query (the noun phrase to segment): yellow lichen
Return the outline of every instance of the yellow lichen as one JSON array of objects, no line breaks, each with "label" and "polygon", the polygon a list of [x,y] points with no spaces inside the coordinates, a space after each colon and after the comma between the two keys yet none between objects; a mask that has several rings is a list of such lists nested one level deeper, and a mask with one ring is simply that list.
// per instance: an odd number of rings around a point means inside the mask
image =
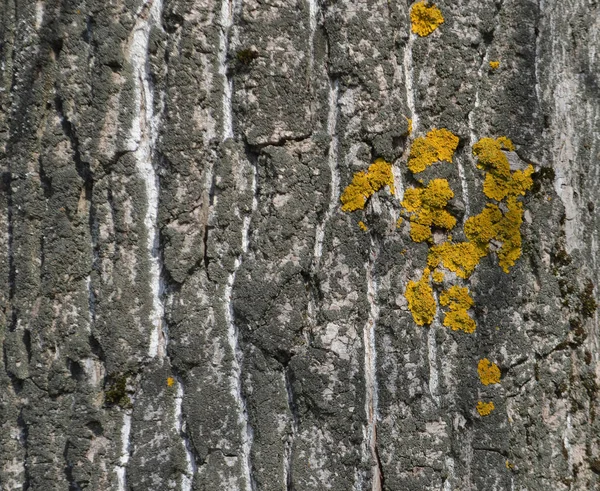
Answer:
[{"label": "yellow lichen", "polygon": [[467,242],[453,243],[448,241],[434,246],[430,249],[427,261],[429,266],[433,268],[441,266],[455,273],[460,277],[465,279],[470,276],[479,262],[486,254],[472,242]]},{"label": "yellow lichen", "polygon": [[414,173],[421,172],[434,163],[440,161],[452,162],[453,155],[458,145],[459,138],[447,129],[434,129],[427,133],[425,137],[418,137],[413,143],[407,165],[410,170]]},{"label": "yellow lichen", "polygon": [[367,231],[369,229],[363,221],[359,221],[358,224],[359,228],[363,231]]},{"label": "yellow lichen", "polygon": [[448,202],[454,195],[446,179],[434,179],[428,184],[426,188],[410,188],[405,193],[402,205],[408,213],[411,213],[410,220],[410,233],[411,237],[414,242],[422,242],[431,238],[432,234],[431,227],[433,226],[448,230],[452,229],[456,224],[456,220],[449,212],[444,209]]},{"label": "yellow lichen", "polygon": [[407,134],[410,136],[413,130],[413,120],[411,118],[407,118],[408,127]]},{"label": "yellow lichen", "polygon": [[509,197],[507,201],[508,210],[503,219],[497,227],[498,230],[497,237],[502,242],[502,246],[498,252],[499,264],[505,273],[509,272],[510,267],[512,267],[521,254],[521,246],[522,242],[520,228],[522,223],[523,211],[522,203],[517,201],[515,197]]},{"label": "yellow lichen", "polygon": [[495,140],[500,144],[502,149],[504,150],[513,151],[515,150],[514,144],[512,142],[508,137],[504,136],[500,136]]},{"label": "yellow lichen", "polygon": [[503,216],[497,205],[488,203],[480,214],[470,217],[466,221],[464,227],[464,231],[467,238],[476,245],[479,249],[487,254],[489,242],[498,235],[497,224],[502,220]]},{"label": "yellow lichen", "polygon": [[501,375],[499,367],[497,365],[486,358],[479,360],[478,367],[478,373],[481,383],[484,385],[496,384],[500,382]]},{"label": "yellow lichen", "polygon": [[418,282],[409,281],[405,293],[405,297],[408,303],[408,307],[412,314],[415,323],[419,325],[430,324],[434,318],[436,310],[436,304],[432,289],[429,283],[429,277],[430,271],[426,267],[421,278]]},{"label": "yellow lichen", "polygon": [[468,292],[468,288],[454,285],[447,290],[443,291],[440,297],[440,305],[449,307],[449,312],[446,313],[443,324],[453,330],[461,330],[469,334],[474,332],[476,328],[476,323],[469,315],[467,311],[472,307],[474,303]]},{"label": "yellow lichen", "polygon": [[438,28],[444,21],[441,11],[434,5],[436,4],[428,5],[428,1],[424,0],[413,5],[411,9],[410,15],[412,27],[412,32],[422,37],[430,34]]},{"label": "yellow lichen", "polygon": [[465,236],[482,251],[483,255],[487,253],[489,242],[493,239],[503,243],[498,251],[499,265],[507,274],[521,254],[521,235],[520,230],[523,214],[523,205],[513,196],[509,196],[506,202],[508,210],[504,215],[496,204],[487,204],[481,213],[468,219],[464,225]]},{"label": "yellow lichen", "polygon": [[473,306],[473,301],[468,292],[468,288],[454,285],[440,295],[440,303],[444,306],[450,305],[450,310],[455,310],[462,309],[467,310]]},{"label": "yellow lichen", "polygon": [[490,68],[494,70],[496,70],[500,65],[500,61],[490,61],[489,64]]},{"label": "yellow lichen", "polygon": [[495,140],[491,138],[483,138],[473,145],[473,153],[478,159],[478,167],[486,170],[486,176],[483,187],[484,193],[488,198],[500,201],[509,196],[525,195],[526,191],[532,187],[533,183],[531,176],[535,169],[530,165],[524,171],[518,170],[511,174],[509,161],[503,150],[514,151],[514,146],[510,139],[506,137],[500,137]]},{"label": "yellow lichen", "polygon": [[391,164],[380,158],[371,164],[367,171],[361,171],[354,174],[352,182],[344,189],[340,199],[342,203],[342,210],[346,212],[352,212],[364,208],[368,198],[385,186],[389,187],[391,194],[395,193],[393,176]]},{"label": "yellow lichen", "polygon": [[399,217],[396,222],[396,228],[400,228],[401,224],[402,224],[403,218],[401,217]]},{"label": "yellow lichen", "polygon": [[439,270],[435,270],[432,274],[432,281],[435,283],[442,283],[444,279],[444,274],[443,272]]},{"label": "yellow lichen", "polygon": [[480,416],[486,416],[490,414],[495,408],[495,406],[493,402],[488,402],[478,401],[476,408]]},{"label": "yellow lichen", "polygon": [[170,387],[174,385],[175,381],[173,377],[168,377],[167,380],[167,386]]}]

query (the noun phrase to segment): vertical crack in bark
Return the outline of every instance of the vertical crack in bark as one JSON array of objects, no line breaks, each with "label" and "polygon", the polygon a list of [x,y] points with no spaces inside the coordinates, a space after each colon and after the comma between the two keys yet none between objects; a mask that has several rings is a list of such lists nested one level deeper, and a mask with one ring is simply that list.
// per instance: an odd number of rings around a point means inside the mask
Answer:
[{"label": "vertical crack in bark", "polygon": [[330,138],[328,153],[328,163],[330,171],[330,193],[329,204],[323,220],[317,227],[315,237],[313,269],[315,272],[320,266],[325,229],[327,223],[337,208],[339,199],[339,186],[340,180],[338,166],[338,138],[336,132],[336,126],[338,114],[338,103],[339,83],[337,79],[330,78],[329,107],[327,126],[327,131]]},{"label": "vertical crack in bark", "polygon": [[[428,383],[430,394],[435,403],[440,407],[439,386],[439,375],[437,361],[437,352],[436,331],[441,325],[439,317],[439,308],[436,308],[435,316],[433,321],[427,329],[427,348],[429,371],[429,383]],[[434,292],[434,294],[436,305],[439,305],[439,301],[437,293]]]},{"label": "vertical crack in bark", "polygon": [[187,430],[187,425],[182,411],[184,392],[184,388],[182,382],[177,378],[177,391],[175,399],[175,429],[182,439],[184,443],[184,447],[186,459],[186,471],[182,474],[181,485],[181,491],[192,491],[193,478],[197,471],[197,467],[194,449]]},{"label": "vertical crack in bark", "polygon": [[29,469],[29,461],[28,463],[29,455],[29,436],[28,432],[29,430],[22,413],[23,409],[22,408],[17,419],[17,423],[20,433],[18,437],[19,441],[24,449],[23,464],[23,490],[25,491],[31,489],[31,483]]},{"label": "vertical crack in bark", "polygon": [[379,252],[379,247],[372,238],[369,262],[365,264],[367,288],[367,298],[369,305],[368,319],[363,331],[365,387],[366,392],[365,403],[365,410],[367,418],[366,436],[365,440],[368,447],[364,449],[365,459],[370,457],[372,481],[372,491],[381,491],[383,487],[383,473],[377,447],[378,390],[376,358],[376,348],[375,329],[380,309],[377,302],[377,283],[375,278],[374,265]]},{"label": "vertical crack in bark", "polygon": [[75,479],[73,473],[73,464],[69,458],[69,448],[71,445],[70,441],[67,440],[63,453],[63,457],[65,462],[64,472],[65,478],[69,485],[69,491],[81,491],[81,487]]},{"label": "vertical crack in bark", "polygon": [[159,192],[158,176],[154,163],[155,146],[161,114],[154,114],[154,92],[151,86],[151,79],[148,50],[150,31],[152,27],[161,25],[160,19],[162,14],[162,0],[150,0],[142,6],[137,18],[129,50],[129,55],[135,83],[135,105],[136,109],[131,130],[130,141],[134,146],[134,154],[139,174],[145,184],[147,201],[144,222],[147,234],[147,247],[150,265],[149,270],[151,295],[152,301],[150,319],[152,328],[149,346],[149,357],[165,358],[166,353],[167,336],[164,320],[164,309],[162,298],[163,289],[161,274],[162,267],[159,246],[159,233],[157,223]]},{"label": "vertical crack in bark", "polygon": [[541,51],[540,36],[540,28],[541,20],[544,4],[544,0],[538,0],[537,5],[538,13],[538,17],[535,26],[535,47],[534,64],[535,86],[535,90],[537,102],[540,110],[541,110],[542,98],[540,83],[539,63]]},{"label": "vertical crack in bark", "polygon": [[290,372],[289,367],[286,367],[283,372],[284,382],[286,388],[288,408],[291,415],[291,434],[289,440],[286,442],[284,452],[284,479],[287,491],[293,491],[292,462],[295,442],[298,431],[298,417],[297,410],[294,398],[292,383],[290,377]]},{"label": "vertical crack in bark", "polygon": [[121,429],[121,449],[119,459],[116,468],[118,491],[127,491],[128,487],[127,485],[126,468],[130,458],[130,441],[131,433],[132,411],[128,409],[124,411],[123,422]]},{"label": "vertical crack in bark", "polygon": [[[328,164],[330,172],[330,194],[328,206],[322,222],[317,225],[315,235],[315,242],[311,272],[313,277],[319,272],[326,226],[338,206],[339,198],[339,189],[340,181],[338,165],[338,139],[336,130],[338,114],[339,81],[331,76],[329,82],[330,87],[329,96],[329,107],[327,123],[327,131],[330,138],[328,153]],[[317,328],[316,311],[316,304],[314,294],[310,296],[308,304],[308,314],[311,325],[313,331]],[[310,333],[304,332],[305,341],[309,347],[311,342]]]},{"label": "vertical crack in bark", "polygon": [[220,20],[221,28],[219,41],[218,72],[223,78],[222,120],[222,140],[229,138],[233,138],[233,125],[232,102],[233,83],[232,78],[228,76],[227,63],[229,47],[229,33],[233,24],[234,4],[234,0],[222,0]]},{"label": "vertical crack in bark", "polygon": [[455,464],[454,459],[450,456],[445,456],[445,466],[447,473],[446,477],[444,478],[443,485],[443,491],[452,491],[453,480],[455,477]]},{"label": "vertical crack in bark", "polygon": [[412,51],[414,42],[417,34],[412,33],[409,27],[409,37],[404,50],[404,71],[407,100],[408,107],[411,113],[412,123],[412,130],[415,135],[419,128],[419,119],[416,108],[416,104],[417,96],[415,91],[414,72],[414,67]]},{"label": "vertical crack in bark", "polygon": [[9,161],[9,169],[5,176],[5,182],[7,197],[7,245],[8,267],[8,301],[10,306],[9,331],[12,332],[16,331],[18,314],[14,304],[14,299],[16,291],[16,269],[14,253],[14,211],[12,186],[13,178],[11,169],[10,158]]},{"label": "vertical crack in bark", "polygon": [[[232,293],[236,275],[242,263],[243,257],[248,252],[250,226],[252,215],[258,207],[257,194],[257,170],[255,162],[250,162],[253,168],[252,194],[253,192],[252,211],[242,219],[241,241],[242,253],[234,260],[234,268],[227,280],[224,291],[224,295],[226,304],[225,315],[228,327],[227,335],[232,355],[231,393],[238,406],[238,421],[241,431],[242,452],[241,463],[246,483],[246,491],[253,491],[255,487],[252,475],[252,469],[250,456],[253,439],[253,431],[249,421],[246,403],[242,386],[242,363],[243,355],[239,345],[239,331],[235,323],[235,318],[233,310]],[[232,78],[228,76],[227,63],[229,47],[229,34],[234,21],[235,0],[222,0],[220,20],[221,26],[218,62],[219,60],[218,72],[223,78],[222,119],[222,142],[233,137],[233,115],[232,104],[233,82]]]},{"label": "vertical crack in bark", "polygon": [[309,35],[308,39],[309,61],[309,65],[307,73],[307,84],[311,89],[312,94],[312,82],[314,67],[314,38],[317,26],[317,17],[318,9],[317,0],[307,0],[309,9]]},{"label": "vertical crack in bark", "polygon": [[[149,0],[141,6],[136,16],[136,21],[129,44],[129,58],[132,68],[135,87],[135,110],[128,142],[128,147],[133,153],[139,175],[144,183],[146,191],[146,209],[144,220],[147,237],[147,249],[149,264],[149,275],[151,299],[151,311],[150,316],[151,330],[148,355],[152,358],[158,357],[162,360],[166,354],[167,337],[164,320],[164,308],[162,300],[161,258],[159,251],[159,237],[157,221],[159,195],[158,190],[158,176],[153,162],[160,115],[154,115],[153,102],[154,95],[151,80],[148,50],[151,26],[161,25],[160,20],[162,13],[162,0]],[[132,410],[128,409],[124,412],[121,430],[122,447],[116,470],[119,491],[125,491],[127,487],[126,467],[130,459],[130,446]],[[131,399],[132,405],[134,400],[132,395]]]},{"label": "vertical crack in bark", "polygon": [[246,490],[251,491],[255,490],[252,473],[250,454],[253,438],[253,431],[249,421],[246,403],[243,393],[241,371],[242,359],[243,355],[239,346],[239,331],[235,323],[232,298],[232,292],[236,274],[242,263],[243,256],[247,253],[249,245],[249,237],[251,218],[258,206],[257,193],[257,168],[253,163],[253,178],[252,185],[253,199],[251,212],[243,218],[241,235],[242,245],[242,253],[235,259],[234,268],[228,278],[225,288],[224,295],[226,303],[225,315],[228,327],[228,339],[232,355],[231,393],[238,405],[239,423],[242,432],[241,436],[242,448],[242,466],[246,480]]}]

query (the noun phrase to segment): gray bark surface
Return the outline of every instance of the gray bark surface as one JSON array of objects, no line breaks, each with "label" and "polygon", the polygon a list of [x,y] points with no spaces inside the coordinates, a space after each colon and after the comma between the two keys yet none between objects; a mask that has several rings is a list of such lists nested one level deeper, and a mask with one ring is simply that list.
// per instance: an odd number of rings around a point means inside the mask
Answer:
[{"label": "gray bark surface", "polygon": [[[248,491],[297,490],[600,490],[600,335],[598,321],[600,158],[600,7],[596,0],[439,0],[444,23],[427,37],[411,33],[410,2],[369,0],[5,0],[0,3],[0,277],[0,490],[232,490]],[[460,223],[484,208],[483,179],[470,147],[482,137],[508,136],[517,148],[510,158],[535,166],[533,189],[524,196],[523,253],[507,275],[493,253],[484,258],[466,284],[475,300],[473,335],[445,328],[438,313],[432,325],[416,325],[404,295],[408,281],[418,279],[427,261],[428,244],[411,241],[406,223],[396,228],[401,192],[418,184],[406,165],[412,142],[434,128],[447,128],[461,139],[452,164],[434,164],[420,178],[446,177],[455,194],[453,208]],[[364,212],[343,213],[339,197],[352,178],[380,156],[393,164],[397,196],[383,190],[370,198]],[[501,383],[483,386],[476,370],[482,358],[493,360],[501,369]],[[495,411],[483,418],[476,410],[477,401],[494,401]]]}]

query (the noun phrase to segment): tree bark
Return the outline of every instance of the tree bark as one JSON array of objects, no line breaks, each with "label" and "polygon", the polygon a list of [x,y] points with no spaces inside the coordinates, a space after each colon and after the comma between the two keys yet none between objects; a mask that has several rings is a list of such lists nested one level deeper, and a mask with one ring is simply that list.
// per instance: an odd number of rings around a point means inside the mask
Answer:
[{"label": "tree bark", "polygon": [[[597,310],[600,175],[600,10],[593,0],[441,0],[436,4],[444,20],[425,36],[413,33],[415,4],[393,0],[111,0],[4,0],[0,6],[0,335],[3,363],[0,373],[0,489],[7,490],[415,490],[590,490],[600,488],[600,339]],[[507,238],[492,241],[471,275],[463,279],[440,266],[444,280],[430,283],[436,308],[432,322],[416,324],[406,287],[422,277],[433,246],[447,239],[447,231],[435,229],[429,243],[410,239],[414,221],[402,200],[408,188],[422,189],[434,179],[447,179],[453,194],[447,209],[457,220],[452,240],[466,242],[464,225],[491,203],[507,216],[506,206],[486,199],[483,169],[472,147],[483,138],[509,137],[516,149],[502,148],[513,170],[533,167],[532,185],[515,199],[523,211],[521,254],[506,274],[499,258]],[[414,145],[435,128],[446,128],[460,139],[451,162],[439,162],[415,175],[406,167]],[[380,157],[390,164],[394,179],[367,196],[364,209],[342,211],[342,192]],[[441,297],[452,285],[467,288],[475,304],[467,312],[477,325],[473,334],[448,327]],[[478,365],[484,359],[499,368],[500,382],[485,384]],[[476,410],[492,402],[492,412]]]}]

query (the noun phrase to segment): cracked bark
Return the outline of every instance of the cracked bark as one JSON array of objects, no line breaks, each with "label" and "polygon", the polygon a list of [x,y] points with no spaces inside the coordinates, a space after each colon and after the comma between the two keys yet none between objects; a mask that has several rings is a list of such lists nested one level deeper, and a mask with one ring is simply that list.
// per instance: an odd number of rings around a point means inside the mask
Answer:
[{"label": "cracked bark", "polygon": [[[305,490],[490,489],[594,489],[600,485],[599,392],[598,264],[600,121],[598,10],[588,2],[474,1],[436,2],[446,21],[427,38],[410,32],[409,3],[299,0],[273,2],[217,0],[7,1],[0,8],[0,337],[3,358],[0,371],[0,488],[49,491],[66,489],[131,490]],[[444,126],[461,138],[454,164],[434,166],[423,178],[446,177],[455,193],[453,213],[460,222],[482,209],[481,176],[470,151],[477,138],[507,135],[517,146],[515,157],[536,167],[534,189],[524,199],[523,254],[508,276],[486,258],[470,281],[477,331],[472,335],[451,331],[438,320],[430,327],[415,326],[402,293],[426,260],[426,245],[410,242],[406,227],[395,227],[404,189],[420,185],[405,168],[413,139]],[[352,177],[380,156],[393,164],[396,197],[383,191],[369,199],[363,215],[341,212],[339,196]],[[477,360],[486,357],[500,365],[501,383],[483,387],[477,376]],[[474,411],[477,400],[494,401],[496,409],[486,418]]]}]

